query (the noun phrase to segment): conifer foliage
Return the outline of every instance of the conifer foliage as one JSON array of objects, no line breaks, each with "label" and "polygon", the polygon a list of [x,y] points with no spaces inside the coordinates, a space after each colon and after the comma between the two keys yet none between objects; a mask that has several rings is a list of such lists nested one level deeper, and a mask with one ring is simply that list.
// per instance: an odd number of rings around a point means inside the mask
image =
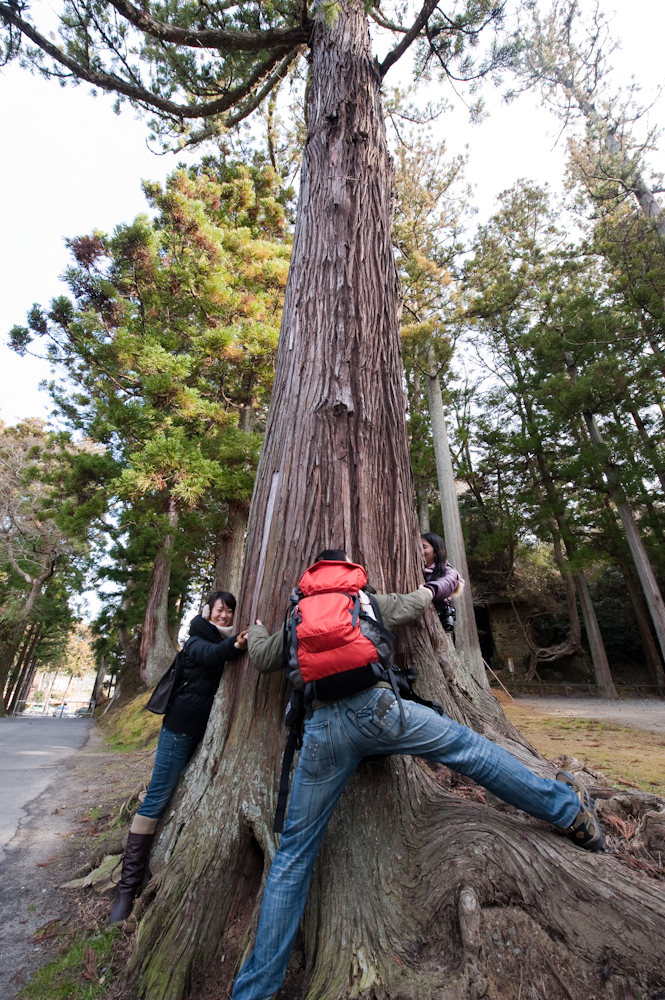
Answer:
[{"label": "conifer foliage", "polygon": [[[139,656],[142,681],[152,685],[173,658],[180,613],[194,586],[201,587],[214,557],[214,540],[224,527],[229,503],[248,510],[271,384],[290,246],[283,202],[289,197],[277,188],[273,167],[210,163],[206,166],[172,174],[166,186],[146,184],[146,194],[157,215],[118,226],[111,237],[99,232],[69,240],[74,262],[65,275],[73,297],[58,297],[48,310],[33,306],[26,327],[14,327],[10,337],[19,353],[37,339],[66,379],[50,387],[62,418],[74,429],[102,446],[116,465],[99,485],[110,504],[114,562],[108,573],[121,587],[116,625],[125,632],[125,652]],[[192,512],[203,518],[204,528],[192,531]],[[177,578],[170,580],[174,552],[177,556]]]}]

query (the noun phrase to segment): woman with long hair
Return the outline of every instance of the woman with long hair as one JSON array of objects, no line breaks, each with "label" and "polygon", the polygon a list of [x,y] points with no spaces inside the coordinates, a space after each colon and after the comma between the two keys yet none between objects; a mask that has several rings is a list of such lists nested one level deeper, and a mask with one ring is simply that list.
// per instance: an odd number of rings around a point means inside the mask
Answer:
[{"label": "woman with long hair", "polygon": [[109,920],[110,924],[121,922],[128,917],[145,872],[158,821],[165,811],[182,772],[193,755],[205,732],[215,696],[226,662],[240,656],[247,647],[247,630],[234,635],[232,624],[237,599],[225,590],[211,593],[201,614],[194,617],[190,623],[189,636],[184,646],[184,660],[176,682],[176,688],[165,715],[159,738],[152,777],[144,800],[134,817],[128,836],[121,873]]},{"label": "woman with long hair", "polygon": [[453,598],[460,595],[464,584],[455,568],[448,562],[444,540],[438,535],[431,532],[421,534],[421,539],[425,564],[425,585],[433,592],[433,603],[445,632],[453,632],[454,628],[456,612]]}]

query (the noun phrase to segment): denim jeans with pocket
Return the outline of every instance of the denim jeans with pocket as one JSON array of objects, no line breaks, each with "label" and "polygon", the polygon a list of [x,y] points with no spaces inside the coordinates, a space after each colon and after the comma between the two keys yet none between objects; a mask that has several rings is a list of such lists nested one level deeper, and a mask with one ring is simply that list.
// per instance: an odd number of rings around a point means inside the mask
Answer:
[{"label": "denim jeans with pocket", "polygon": [[175,733],[162,726],[157,747],[153,771],[145,799],[136,814],[155,819],[162,816],[175,789],[181,774],[193,755],[200,741],[199,737]]},{"label": "denim jeans with pocket", "polygon": [[328,823],[349,777],[363,758],[372,755],[413,755],[439,762],[481,784],[504,801],[532,815],[564,828],[572,825],[581,803],[571,788],[559,782],[538,777],[512,755],[474,731],[413,702],[404,701],[407,725],[402,726],[398,704],[391,690],[375,688],[317,710],[305,724],[303,743],[294,777],[284,831],[267,880],[254,949],[237,976],[232,993],[233,1000],[266,1000],[279,989],[284,977],[298,926],[304,909],[314,863]]}]

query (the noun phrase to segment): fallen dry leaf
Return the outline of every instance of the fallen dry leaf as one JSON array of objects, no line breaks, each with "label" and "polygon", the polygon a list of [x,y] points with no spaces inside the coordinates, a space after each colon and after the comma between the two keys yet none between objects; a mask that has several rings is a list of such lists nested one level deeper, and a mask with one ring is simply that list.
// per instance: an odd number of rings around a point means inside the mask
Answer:
[{"label": "fallen dry leaf", "polygon": [[99,978],[97,967],[97,959],[94,951],[91,946],[87,946],[83,953],[82,962],[84,970],[84,978],[97,983]]}]

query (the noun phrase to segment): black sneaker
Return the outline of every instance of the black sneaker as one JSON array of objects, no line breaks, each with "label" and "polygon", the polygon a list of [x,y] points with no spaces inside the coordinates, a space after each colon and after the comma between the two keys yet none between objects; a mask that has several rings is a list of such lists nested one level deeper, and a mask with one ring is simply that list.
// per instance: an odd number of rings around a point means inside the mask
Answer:
[{"label": "black sneaker", "polygon": [[578,846],[593,852],[598,852],[603,848],[605,841],[605,836],[594,811],[593,802],[584,784],[567,771],[558,771],[555,778],[574,790],[580,802],[580,809],[572,824],[566,831],[570,839]]}]

